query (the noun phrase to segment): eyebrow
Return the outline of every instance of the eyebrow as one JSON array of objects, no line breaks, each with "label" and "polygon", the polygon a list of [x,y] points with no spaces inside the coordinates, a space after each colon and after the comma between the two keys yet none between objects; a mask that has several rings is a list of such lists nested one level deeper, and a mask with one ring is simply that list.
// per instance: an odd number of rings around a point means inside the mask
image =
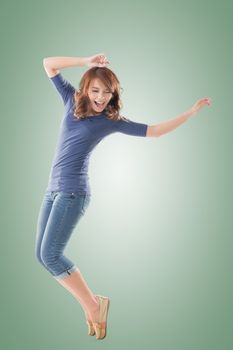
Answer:
[{"label": "eyebrow", "polygon": [[[94,87],[94,86],[91,88],[100,89],[98,87]],[[106,90],[109,90],[107,87]]]}]

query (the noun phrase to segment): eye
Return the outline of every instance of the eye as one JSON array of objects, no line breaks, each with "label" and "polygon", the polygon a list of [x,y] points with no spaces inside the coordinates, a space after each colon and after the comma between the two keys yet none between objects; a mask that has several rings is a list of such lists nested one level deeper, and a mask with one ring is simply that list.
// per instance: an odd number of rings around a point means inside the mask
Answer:
[{"label": "eye", "polygon": [[[96,90],[92,90],[92,92],[99,92]],[[110,91],[106,91],[106,93],[112,93]]]}]

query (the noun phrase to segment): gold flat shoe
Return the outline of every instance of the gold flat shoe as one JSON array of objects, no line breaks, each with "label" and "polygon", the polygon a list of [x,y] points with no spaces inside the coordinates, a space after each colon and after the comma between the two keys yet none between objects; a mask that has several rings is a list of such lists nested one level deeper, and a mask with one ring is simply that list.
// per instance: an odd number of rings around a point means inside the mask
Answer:
[{"label": "gold flat shoe", "polygon": [[93,336],[95,335],[95,330],[93,326],[93,322],[90,320],[86,320],[86,322],[88,326],[88,335]]},{"label": "gold flat shoe", "polygon": [[110,304],[110,299],[107,297],[96,295],[96,296],[99,300],[100,309],[100,313],[99,322],[93,322],[93,326],[95,331],[96,337],[96,339],[101,339],[105,338],[107,334],[106,329],[107,331],[107,320],[108,312]]}]

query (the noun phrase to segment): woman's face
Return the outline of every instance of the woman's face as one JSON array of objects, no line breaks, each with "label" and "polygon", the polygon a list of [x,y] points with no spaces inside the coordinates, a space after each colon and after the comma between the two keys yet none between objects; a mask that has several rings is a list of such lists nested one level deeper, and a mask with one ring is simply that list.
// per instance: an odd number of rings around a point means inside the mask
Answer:
[{"label": "woman's face", "polygon": [[97,113],[101,114],[101,113],[106,107],[111,99],[113,95],[111,91],[101,82],[101,80],[96,78],[91,81],[89,87],[88,92],[88,96],[90,100],[90,105],[92,112],[93,110],[95,115]]}]

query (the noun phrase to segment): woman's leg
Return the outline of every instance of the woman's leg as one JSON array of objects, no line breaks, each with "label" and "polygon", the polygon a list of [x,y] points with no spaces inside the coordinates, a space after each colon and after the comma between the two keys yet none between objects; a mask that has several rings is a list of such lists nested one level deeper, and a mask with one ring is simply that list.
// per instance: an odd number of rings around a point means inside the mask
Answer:
[{"label": "woman's leg", "polygon": [[61,192],[47,192],[40,211],[38,222],[37,235],[36,254],[39,260],[43,265],[55,278],[63,286],[79,301],[85,313],[87,319],[98,318],[98,300],[89,289],[85,281],[77,267],[68,259],[63,254],[64,250],[73,230],[88,206],[90,199],[88,196],[81,196],[76,194]]},{"label": "woman's leg", "polygon": [[50,192],[45,192],[41,206],[39,212],[37,223],[36,235],[35,252],[36,257],[42,265],[44,267],[47,269],[46,265],[43,262],[41,258],[41,245],[43,238],[48,219],[52,208],[53,202],[52,196],[51,196]]},{"label": "woman's leg", "polygon": [[58,282],[72,294],[83,306],[86,311],[87,309],[86,318],[86,319],[91,320],[94,322],[98,322],[99,320],[99,301],[89,288],[81,273],[77,268],[75,271],[71,272],[72,273],[68,276],[61,278],[55,278]]}]

